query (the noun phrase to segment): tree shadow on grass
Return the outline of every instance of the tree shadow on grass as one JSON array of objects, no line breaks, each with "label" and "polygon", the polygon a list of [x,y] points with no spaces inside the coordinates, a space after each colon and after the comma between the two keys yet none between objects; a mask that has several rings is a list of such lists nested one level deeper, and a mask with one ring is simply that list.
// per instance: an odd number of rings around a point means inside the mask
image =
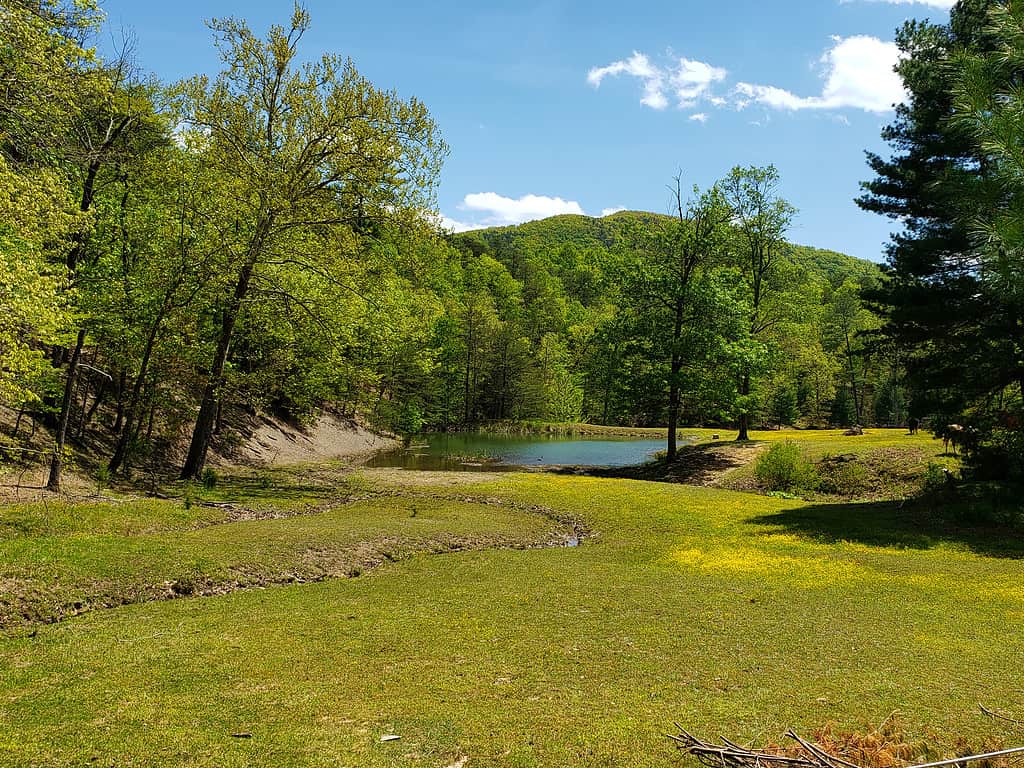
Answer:
[{"label": "tree shadow on grass", "polygon": [[680,446],[675,461],[670,463],[661,458],[643,464],[619,467],[600,467],[588,468],[585,473],[593,476],[626,479],[634,479],[661,482],[681,483],[693,485],[710,485],[727,472],[747,464],[759,449],[759,444],[720,441],[716,442]]},{"label": "tree shadow on grass", "polygon": [[749,518],[746,523],[780,528],[789,533],[826,543],[849,541],[875,546],[925,550],[944,544],[958,545],[984,556],[1003,558],[1024,559],[1024,530],[1019,525],[982,523],[967,523],[951,519],[950,515],[940,516],[920,503],[901,505],[895,502],[873,503],[842,503],[814,504],[777,513]]}]

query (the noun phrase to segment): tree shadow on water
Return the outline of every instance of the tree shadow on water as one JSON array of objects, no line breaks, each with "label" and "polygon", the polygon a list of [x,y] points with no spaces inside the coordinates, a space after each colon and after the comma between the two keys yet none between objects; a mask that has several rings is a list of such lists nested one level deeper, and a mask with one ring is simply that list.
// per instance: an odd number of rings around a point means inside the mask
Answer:
[{"label": "tree shadow on water", "polygon": [[1019,525],[984,523],[970,523],[954,519],[949,515],[940,515],[920,504],[901,504],[894,502],[878,503],[839,503],[817,504],[751,518],[745,521],[752,524],[780,528],[786,532],[824,543],[853,542],[875,546],[925,550],[944,544],[960,546],[978,554],[990,557],[1024,559],[1024,530]]}]

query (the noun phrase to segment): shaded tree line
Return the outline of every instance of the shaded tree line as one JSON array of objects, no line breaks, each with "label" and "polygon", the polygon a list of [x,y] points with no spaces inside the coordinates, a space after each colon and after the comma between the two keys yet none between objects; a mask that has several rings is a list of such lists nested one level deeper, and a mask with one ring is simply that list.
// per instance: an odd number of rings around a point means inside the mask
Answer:
[{"label": "shaded tree line", "polygon": [[1022,255],[1024,168],[1021,152],[1024,112],[1020,88],[1024,65],[1024,4],[1011,0],[959,0],[945,25],[911,20],[898,31],[897,42],[904,55],[897,67],[910,97],[882,134],[893,149],[889,158],[869,153],[868,162],[876,176],[865,184],[861,207],[888,216],[902,226],[888,247],[888,279],[873,297],[885,316],[884,336],[901,349],[913,397],[909,406],[916,417],[929,417],[939,433],[951,422],[971,427],[973,475],[984,478],[1024,480],[1024,261]]}]

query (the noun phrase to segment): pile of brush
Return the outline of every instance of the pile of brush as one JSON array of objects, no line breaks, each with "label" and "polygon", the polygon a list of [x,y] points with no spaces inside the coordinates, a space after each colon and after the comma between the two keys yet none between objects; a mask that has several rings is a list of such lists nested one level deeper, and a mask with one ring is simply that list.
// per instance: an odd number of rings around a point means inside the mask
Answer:
[{"label": "pile of brush", "polygon": [[[923,745],[910,744],[893,716],[878,728],[864,733],[837,733],[829,725],[816,732],[810,741],[790,730],[786,734],[788,744],[769,744],[757,749],[739,745],[723,737],[716,743],[699,739],[676,723],[678,733],[668,735],[683,752],[694,757],[709,768],[944,768],[972,764],[971,768],[1010,768],[1024,761],[1024,747],[994,748],[973,754],[964,754],[966,745],[956,745],[961,756],[929,762],[913,762],[914,758],[930,751]],[[983,707],[982,711],[989,716],[1021,727],[1021,722]]]}]

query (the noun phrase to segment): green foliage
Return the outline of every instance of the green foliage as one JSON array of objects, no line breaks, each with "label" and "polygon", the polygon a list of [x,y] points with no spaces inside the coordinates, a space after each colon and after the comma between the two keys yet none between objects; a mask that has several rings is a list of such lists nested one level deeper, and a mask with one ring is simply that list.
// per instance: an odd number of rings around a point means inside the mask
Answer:
[{"label": "green foliage", "polygon": [[780,426],[795,424],[799,414],[797,392],[790,386],[783,386],[777,390],[773,398],[771,415],[774,423]]},{"label": "green foliage", "polygon": [[68,240],[76,225],[71,203],[57,176],[43,169],[25,175],[18,172],[0,155],[0,275],[4,276],[0,284],[0,400],[16,404],[38,401],[42,383],[49,367],[43,359],[42,347],[58,342],[60,332],[69,324],[68,304],[62,292],[65,274],[61,266],[52,262],[49,248]]},{"label": "green foliage", "polygon": [[[911,96],[882,135],[893,147],[892,159],[868,155],[877,177],[867,184],[861,206],[896,219],[902,228],[889,249],[892,277],[872,296],[884,302],[891,353],[907,360],[908,409],[918,416],[933,414],[936,423],[962,422],[986,432],[1000,427],[1019,432],[1024,404],[1024,350],[1020,343],[1024,301],[1024,276],[1020,256],[1024,240],[1024,175],[1019,138],[1024,127],[1024,105],[1019,86],[1024,67],[1024,10],[1019,2],[962,1],[952,9],[948,24],[907,22],[896,40],[905,55],[897,67]],[[1001,437],[994,437],[976,468],[977,474],[1012,474],[1013,459]],[[899,410],[907,398],[898,376],[889,376],[886,410]]]},{"label": "green foliage", "polygon": [[771,491],[814,490],[821,481],[812,462],[805,457],[799,445],[793,442],[773,443],[757,460],[754,471],[755,478],[760,486]]},{"label": "green foliage", "polygon": [[404,435],[414,435],[421,432],[425,423],[423,417],[422,413],[418,407],[410,402],[406,402],[402,407],[396,426],[399,432]]},{"label": "green foliage", "polygon": [[926,471],[922,479],[922,490],[926,493],[933,493],[939,491],[948,486],[949,481],[948,479],[947,468],[936,462],[929,461],[926,468]]},{"label": "green foliage", "polygon": [[1020,484],[1024,484],[1024,433],[1019,429],[994,428],[986,433],[975,450],[967,459],[971,477],[982,480],[994,480]]},{"label": "green foliage", "polygon": [[208,467],[203,470],[201,477],[201,483],[204,489],[210,490],[216,487],[219,481],[219,474],[212,468]]},{"label": "green foliage", "polygon": [[[833,253],[787,244],[780,233],[792,211],[772,190],[779,179],[774,168],[736,169],[725,183],[680,199],[672,216],[626,211],[604,218],[570,216],[444,237],[432,222],[433,189],[446,148],[424,105],[369,83],[346,59],[328,55],[306,67],[298,62],[312,20],[300,6],[285,23],[259,35],[239,18],[212,21],[222,72],[168,87],[134,81],[124,60],[105,61],[83,43],[100,26],[94,3],[5,2],[0,52],[8,98],[0,112],[0,265],[8,279],[0,290],[0,401],[16,407],[54,400],[63,370],[50,364],[79,326],[88,332],[66,422],[115,434],[110,473],[165,467],[191,425],[193,437],[186,475],[198,476],[210,441],[227,453],[242,439],[233,426],[262,410],[309,422],[325,405],[404,432],[498,419],[638,425],[729,422],[740,416],[824,423],[845,358],[824,328],[830,301],[847,282],[866,288],[878,276],[875,266]],[[874,402],[878,368],[865,358],[858,369],[867,402]],[[755,275],[750,265],[763,256],[769,264]]]},{"label": "green foliage", "polygon": [[841,387],[836,391],[830,414],[830,422],[835,425],[846,427],[855,424],[856,413],[852,397],[846,387]]}]

